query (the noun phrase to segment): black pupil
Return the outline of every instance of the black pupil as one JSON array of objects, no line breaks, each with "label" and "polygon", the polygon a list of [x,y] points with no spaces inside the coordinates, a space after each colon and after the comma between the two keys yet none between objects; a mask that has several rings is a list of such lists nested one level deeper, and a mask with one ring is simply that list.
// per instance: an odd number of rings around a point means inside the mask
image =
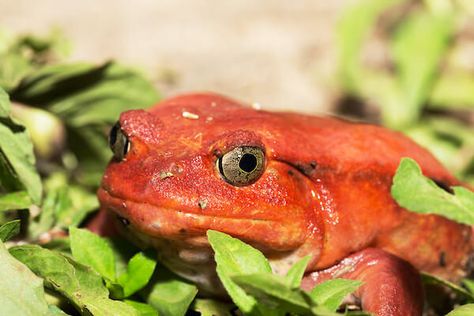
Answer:
[{"label": "black pupil", "polygon": [[239,162],[239,168],[242,170],[246,172],[250,172],[254,170],[257,166],[257,159],[254,155],[246,153],[241,158]]}]

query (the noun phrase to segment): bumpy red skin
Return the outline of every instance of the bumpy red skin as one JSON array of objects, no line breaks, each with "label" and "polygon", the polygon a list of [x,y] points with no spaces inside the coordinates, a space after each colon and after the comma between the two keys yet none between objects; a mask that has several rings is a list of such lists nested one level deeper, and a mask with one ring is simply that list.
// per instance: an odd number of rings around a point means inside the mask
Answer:
[{"label": "bumpy red skin", "polygon": [[[418,278],[417,272],[406,272],[411,266],[452,279],[461,276],[464,262],[470,250],[470,228],[433,215],[418,215],[400,208],[390,195],[391,180],[402,157],[410,157],[416,160],[426,176],[449,185],[459,185],[458,181],[427,151],[399,133],[372,125],[351,123],[340,119],[288,113],[274,113],[252,109],[227,98],[212,94],[192,94],[169,99],[151,108],[148,112],[137,110],[121,113],[120,123],[132,146],[123,161],[112,161],[107,168],[98,195],[103,209],[117,214],[130,222],[128,229],[153,238],[170,240],[190,249],[209,248],[205,234],[208,229],[218,230],[235,236],[259,248],[269,257],[280,258],[287,254],[293,254],[289,263],[310,253],[312,260],[307,271],[321,271],[337,264],[344,265],[343,259],[352,255],[378,259],[380,269],[368,266],[364,260],[350,266],[353,271],[345,276],[370,281],[359,291],[364,307],[381,315],[387,305],[401,305],[401,311],[389,315],[417,315],[421,313],[421,291],[417,281],[414,292],[405,285]],[[258,181],[248,186],[236,187],[224,181],[216,168],[216,160],[224,153],[240,145],[262,146],[266,152],[265,172]],[[388,280],[395,290],[384,291],[384,299],[379,300],[375,291],[369,288]],[[304,280],[307,287],[320,279],[313,274]],[[183,112],[197,114],[197,119],[186,117]],[[376,251],[366,251],[369,247],[380,249]],[[412,293],[412,299],[403,293]],[[174,176],[165,176],[170,171]]]}]

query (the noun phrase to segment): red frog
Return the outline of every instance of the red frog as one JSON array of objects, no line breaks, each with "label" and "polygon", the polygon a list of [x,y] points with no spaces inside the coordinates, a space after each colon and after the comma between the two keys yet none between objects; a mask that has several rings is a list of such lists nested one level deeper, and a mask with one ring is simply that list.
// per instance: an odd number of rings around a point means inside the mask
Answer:
[{"label": "red frog", "polygon": [[114,156],[106,171],[98,194],[102,211],[92,229],[105,231],[99,225],[112,217],[126,234],[141,244],[156,247],[162,262],[178,274],[195,282],[204,294],[222,295],[223,289],[216,275],[213,254],[206,237],[206,230],[211,229],[230,234],[261,250],[269,259],[275,273],[283,274],[298,260],[307,255],[312,257],[301,285],[308,290],[317,283],[336,277],[362,280],[363,284],[354,295],[361,303],[363,309],[379,315],[421,315],[423,296],[418,270],[422,270],[453,280],[461,278],[471,247],[471,228],[435,215],[419,215],[400,208],[390,195],[392,178],[402,157],[412,157],[422,167],[423,173],[445,187],[460,184],[430,153],[403,135],[377,126],[350,122],[339,119],[290,113],[275,113],[254,109],[222,96],[211,94],[189,94],[163,101],[147,111],[135,110],[124,112],[111,132],[110,143]]}]

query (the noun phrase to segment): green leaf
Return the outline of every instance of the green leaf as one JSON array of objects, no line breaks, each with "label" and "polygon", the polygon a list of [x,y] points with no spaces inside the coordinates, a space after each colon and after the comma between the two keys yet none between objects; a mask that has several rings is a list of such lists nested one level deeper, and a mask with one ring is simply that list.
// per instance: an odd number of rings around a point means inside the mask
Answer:
[{"label": "green leaf", "polygon": [[422,106],[426,101],[434,84],[441,60],[444,56],[449,46],[449,40],[453,36],[454,20],[452,16],[448,14],[441,15],[437,14],[432,14],[422,11],[417,11],[403,21],[396,33],[392,43],[392,49],[397,70],[397,75],[402,93],[404,97],[403,101],[399,105],[397,116],[392,118],[396,123],[398,127],[403,126],[415,121],[419,116]]},{"label": "green leaf", "polygon": [[4,113],[0,118],[0,189],[2,188],[8,192],[24,190],[25,188],[34,203],[39,204],[42,193],[42,186],[40,178],[35,167],[35,160],[33,152],[33,148],[27,132],[25,128],[17,123],[9,117],[10,107],[6,93],[0,87],[0,113]]},{"label": "green leaf", "polygon": [[67,314],[58,307],[55,305],[49,305],[48,308],[48,316],[66,316],[69,314]]},{"label": "green leaf", "polygon": [[231,310],[234,305],[230,304],[224,303],[220,301],[209,299],[202,299],[198,298],[194,300],[192,310],[199,312],[201,316],[231,316]]},{"label": "green leaf", "polygon": [[313,308],[317,307],[306,292],[298,288],[291,288],[283,277],[271,274],[263,273],[253,273],[255,274],[243,275],[236,275],[231,277],[232,280],[242,288],[250,295],[258,300],[262,304],[264,304],[273,310],[277,310],[281,312],[295,313],[303,315],[313,315]]},{"label": "green leaf", "polygon": [[131,300],[124,300],[125,303],[131,306],[136,310],[138,311],[140,316],[158,316],[158,312],[151,306],[145,303],[135,301]]},{"label": "green leaf", "polygon": [[71,227],[69,231],[70,237],[70,242],[72,254],[74,258],[78,262],[91,267],[106,279],[115,280],[116,277],[114,252],[106,240],[88,230]]},{"label": "green leaf", "polygon": [[474,295],[463,288],[455,284],[444,279],[438,277],[434,275],[429,274],[425,272],[421,273],[422,280],[424,284],[431,284],[440,285],[448,288],[452,290],[452,291],[468,300],[468,302],[474,302]]},{"label": "green leaf", "polygon": [[0,315],[23,315],[27,316],[46,315],[48,311],[48,306],[44,296],[43,281],[35,275],[23,264],[9,254],[2,242],[0,244]]},{"label": "green leaf", "polygon": [[21,85],[12,93],[12,98],[24,103],[45,106],[53,112],[66,120],[67,124],[77,127],[94,124],[112,123],[116,121],[120,113],[128,109],[148,107],[154,104],[158,99],[158,95],[153,85],[138,72],[132,69],[113,62],[109,62],[99,66],[87,64],[58,64],[45,67],[22,81]]},{"label": "green leaf", "polygon": [[9,193],[5,195],[0,196],[0,211],[10,210],[25,209],[29,207],[32,203],[30,198],[27,192],[25,191],[18,191],[20,192],[15,192]]},{"label": "green leaf", "polygon": [[429,106],[432,108],[449,109],[474,109],[474,75],[468,72],[448,72],[442,74],[438,79],[431,93]]},{"label": "green leaf", "polygon": [[311,259],[311,256],[307,256],[300,260],[291,267],[287,273],[286,278],[286,279],[288,283],[291,288],[299,288],[306,268],[308,264]]},{"label": "green leaf", "polygon": [[8,240],[17,235],[20,231],[20,220],[14,220],[9,222],[8,222],[0,226],[0,239],[4,242]]},{"label": "green leaf", "polygon": [[123,287],[123,292],[125,298],[133,294],[145,286],[148,282],[152,276],[156,265],[156,261],[151,254],[146,254],[142,252],[135,254],[128,263],[127,268],[127,272],[121,275],[118,279],[118,283]]},{"label": "green leaf", "polygon": [[46,286],[51,289],[56,291],[68,299],[76,307],[79,312],[84,314],[88,312],[96,316],[109,315],[139,315],[137,311],[132,307],[122,302],[109,299],[109,293],[103,282],[102,277],[91,268],[76,262],[71,258],[64,255],[41,247],[36,245],[25,245],[10,248],[10,253],[29,267],[34,273],[43,278]]},{"label": "green leaf", "polygon": [[470,279],[463,279],[462,282],[466,288],[467,288],[470,293],[474,295],[474,280]]},{"label": "green leaf", "polygon": [[403,158],[393,179],[393,184],[391,190],[392,195],[399,205],[411,211],[419,213],[427,213],[440,215],[457,222],[470,225],[474,225],[474,193],[463,187],[453,187],[454,194],[451,194],[438,187],[432,180],[423,176],[419,167],[415,161],[409,158]]},{"label": "green leaf", "polygon": [[68,52],[68,44],[63,37],[61,32],[56,29],[52,29],[50,33],[44,37],[28,34],[17,36],[13,36],[9,33],[0,31],[0,42],[2,45],[0,48],[0,86],[8,91],[14,89],[25,76],[46,64],[52,61],[56,61],[61,58],[66,56]]},{"label": "green leaf", "polygon": [[424,119],[414,126],[404,130],[404,133],[421,145],[426,148],[451,171],[462,179],[467,176],[473,171],[470,167],[474,157],[474,134],[471,127],[456,120],[438,117],[430,119]]},{"label": "green leaf", "polygon": [[320,284],[316,285],[310,293],[311,298],[319,305],[326,307],[329,311],[336,311],[346,296],[354,292],[362,283],[359,281],[343,279],[332,279]]},{"label": "green leaf", "polygon": [[258,273],[272,273],[271,268],[267,260],[261,252],[235,238],[233,238],[226,234],[216,231],[208,230],[207,235],[210,243],[215,253],[215,260],[217,264],[217,273],[226,290],[234,302],[242,312],[250,314],[256,307],[257,303],[255,299],[247,294],[236,284],[232,281],[231,276],[236,275]]},{"label": "green leaf", "polygon": [[465,304],[467,305],[463,305],[456,308],[452,311],[447,314],[446,316],[470,316],[474,315],[474,304]]},{"label": "green leaf", "polygon": [[154,277],[145,294],[146,302],[157,310],[160,316],[181,316],[185,315],[188,308],[198,291],[195,286],[182,280],[163,267],[159,267],[156,272]]},{"label": "green leaf", "polygon": [[356,2],[354,5],[348,7],[344,12],[337,27],[337,44],[339,51],[339,60],[340,70],[345,88],[352,92],[366,89],[360,86],[364,85],[363,76],[365,72],[364,67],[361,62],[361,53],[364,42],[370,31],[374,26],[376,21],[380,14],[389,8],[406,0],[364,0]]}]

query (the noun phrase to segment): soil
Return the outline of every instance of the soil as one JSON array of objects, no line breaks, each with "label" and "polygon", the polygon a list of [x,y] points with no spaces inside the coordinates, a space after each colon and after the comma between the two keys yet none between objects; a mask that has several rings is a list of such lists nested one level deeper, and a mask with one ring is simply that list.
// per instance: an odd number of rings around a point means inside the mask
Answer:
[{"label": "soil", "polygon": [[100,62],[109,59],[117,59],[146,70],[165,96],[188,91],[216,91],[251,103],[258,102],[265,108],[297,110],[307,112],[323,112],[329,109],[335,96],[331,87],[336,69],[335,27],[341,11],[348,0],[317,1],[309,0],[296,1],[264,0],[260,1],[242,0],[237,1],[175,0],[143,0],[139,1],[111,0],[56,1],[0,0],[0,28],[15,32],[32,32],[45,34],[54,26],[59,27],[73,44],[71,59]]}]

